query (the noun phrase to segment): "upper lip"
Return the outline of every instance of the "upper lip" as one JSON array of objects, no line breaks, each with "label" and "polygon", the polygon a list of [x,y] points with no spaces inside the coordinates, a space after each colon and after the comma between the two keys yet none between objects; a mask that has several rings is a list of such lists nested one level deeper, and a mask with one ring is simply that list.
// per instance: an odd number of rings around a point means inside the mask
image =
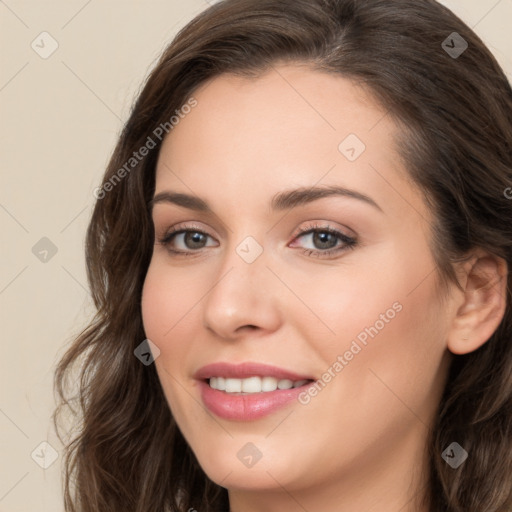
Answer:
[{"label": "upper lip", "polygon": [[288,379],[293,381],[308,380],[313,380],[313,376],[303,375],[281,368],[266,364],[251,362],[246,362],[238,364],[234,364],[225,362],[216,362],[202,367],[195,373],[194,377],[199,380],[204,380],[213,377],[220,377],[244,379],[254,376],[268,376],[273,377],[279,380]]}]

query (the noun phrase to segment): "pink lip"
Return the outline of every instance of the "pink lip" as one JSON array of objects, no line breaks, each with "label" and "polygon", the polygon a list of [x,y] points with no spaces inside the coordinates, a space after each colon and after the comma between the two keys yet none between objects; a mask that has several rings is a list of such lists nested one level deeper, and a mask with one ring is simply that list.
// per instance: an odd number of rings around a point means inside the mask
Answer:
[{"label": "pink lip", "polygon": [[248,362],[237,364],[219,362],[204,366],[197,371],[194,377],[199,380],[203,380],[218,376],[229,378],[238,378],[242,379],[254,376],[270,376],[279,380],[286,379],[294,381],[313,379],[313,377],[308,375],[300,375],[296,373],[270,365]]},{"label": "pink lip", "polygon": [[220,376],[228,378],[246,378],[254,376],[271,376],[279,380],[288,379],[293,381],[312,380],[311,376],[300,375],[280,368],[258,363],[244,363],[236,365],[225,363],[215,363],[203,367],[195,374],[195,378],[199,380],[202,401],[211,412],[221,418],[237,421],[251,421],[264,417],[294,401],[298,396],[311,382],[297,388],[250,394],[229,394],[223,391],[212,389],[206,380],[214,376]]}]

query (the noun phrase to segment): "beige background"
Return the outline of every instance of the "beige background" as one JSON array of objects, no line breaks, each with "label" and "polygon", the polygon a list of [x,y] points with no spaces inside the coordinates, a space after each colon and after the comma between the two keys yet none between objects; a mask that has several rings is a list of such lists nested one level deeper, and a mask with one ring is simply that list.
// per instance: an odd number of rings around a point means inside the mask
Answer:
[{"label": "beige background", "polygon": [[[49,423],[54,404],[52,386],[53,368],[72,336],[78,332],[92,312],[86,281],[83,247],[84,234],[94,201],[93,194],[138,87],[165,44],[188,20],[208,6],[206,0],[130,0],[70,0],[42,1],[0,0],[0,157],[1,161],[0,218],[2,229],[2,264],[0,270],[0,309],[2,322],[0,408],[0,512],[61,511],[61,448]],[[512,0],[444,0],[446,4],[474,28],[498,58],[508,75],[512,78],[512,40],[510,36],[512,17]],[[53,255],[48,253],[46,262],[41,262],[31,250],[42,237],[49,238],[58,251]],[[57,460],[44,470],[36,461],[51,461],[51,449],[38,447],[42,441],[48,441],[58,454]],[[45,60],[31,48],[32,41],[40,53],[51,49],[52,40],[47,36],[39,36],[45,30],[58,44],[57,50]]]}]

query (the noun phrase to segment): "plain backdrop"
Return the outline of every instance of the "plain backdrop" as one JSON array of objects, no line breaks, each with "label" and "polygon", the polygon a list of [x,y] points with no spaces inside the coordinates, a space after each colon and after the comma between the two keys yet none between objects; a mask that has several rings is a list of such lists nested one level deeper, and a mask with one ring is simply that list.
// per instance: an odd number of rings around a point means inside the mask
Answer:
[{"label": "plain backdrop", "polygon": [[[84,235],[94,202],[93,189],[98,186],[113,147],[139,86],[164,47],[185,23],[208,6],[206,0],[88,0],[66,0],[42,1],[0,0],[0,221],[2,228],[0,283],[1,338],[0,377],[0,512],[63,511],[61,486],[62,450],[49,420],[54,408],[53,371],[66,346],[81,329],[93,312],[86,281],[84,251]],[[495,55],[508,75],[512,77],[512,0],[444,0],[446,4],[477,32]]]}]

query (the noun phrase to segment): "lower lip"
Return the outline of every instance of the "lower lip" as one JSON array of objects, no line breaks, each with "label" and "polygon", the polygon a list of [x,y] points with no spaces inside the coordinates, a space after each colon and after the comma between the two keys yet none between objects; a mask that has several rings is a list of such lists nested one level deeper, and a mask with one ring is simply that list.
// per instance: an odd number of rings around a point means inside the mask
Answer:
[{"label": "lower lip", "polygon": [[215,415],[224,419],[238,421],[251,421],[264,417],[296,400],[299,394],[305,390],[311,383],[295,388],[243,395],[231,394],[211,388],[207,382],[203,381],[199,381],[202,400],[206,407]]}]

